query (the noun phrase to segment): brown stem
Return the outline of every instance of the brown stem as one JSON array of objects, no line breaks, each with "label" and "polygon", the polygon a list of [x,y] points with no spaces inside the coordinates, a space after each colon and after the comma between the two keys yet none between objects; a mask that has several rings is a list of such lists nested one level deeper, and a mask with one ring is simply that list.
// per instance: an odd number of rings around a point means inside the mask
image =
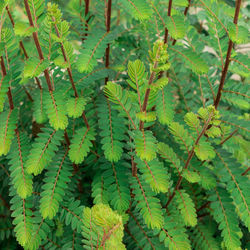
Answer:
[{"label": "brown stem", "polygon": [[[8,91],[7,94],[9,102],[10,109],[13,110],[14,108],[13,100],[11,91],[11,87],[8,87]],[[5,66],[3,56],[1,56],[1,67],[3,78],[7,75],[6,67]]]},{"label": "brown stem", "polygon": [[[33,32],[33,37],[39,56],[40,60],[44,60],[44,58],[40,43],[38,38],[38,34],[37,32]],[[31,27],[34,27],[34,25],[31,13],[28,2],[28,0],[24,0],[24,3],[26,11],[29,21]],[[48,87],[49,91],[53,91],[53,90],[50,78],[48,69],[46,69],[45,68],[44,73]]]},{"label": "brown stem", "polygon": [[[170,16],[171,16],[172,2],[172,0],[169,0],[168,11],[167,15]],[[168,38],[168,30],[169,29],[165,28],[164,42],[166,45]]]},{"label": "brown stem", "polygon": [[[112,0],[108,0],[108,5],[106,19],[106,29],[108,33],[110,31],[111,21],[111,12],[112,4]],[[110,44],[108,44],[105,52],[105,67],[107,68],[109,67],[110,59]],[[105,85],[106,85],[108,81],[108,77],[106,77],[105,80]]]},{"label": "brown stem", "polygon": [[247,174],[250,170],[250,168],[249,166],[247,170],[246,168],[246,172],[245,170],[241,175],[243,176]]},{"label": "brown stem", "polygon": [[[220,82],[220,83],[217,94],[214,104],[215,108],[217,109],[221,98],[222,92],[224,85],[228,70],[230,62],[230,58],[233,46],[233,43],[231,39],[229,41],[227,53],[226,59],[224,65],[224,66],[221,77]],[[236,5],[234,19],[234,24],[238,25],[237,24],[238,22],[239,12],[240,12],[241,0],[237,0]]]},{"label": "brown stem", "polygon": [[228,140],[236,133],[237,133],[238,129],[235,129],[231,134],[222,141],[221,141],[220,145],[222,145]]},{"label": "brown stem", "polygon": [[[195,146],[198,145],[199,141],[206,131],[210,122],[212,118],[212,114],[211,113],[208,119],[204,125],[202,130],[200,134],[196,140],[194,145],[188,156],[186,163],[183,170],[188,168],[189,165],[194,154]],[[174,190],[167,203],[165,206],[166,209],[174,197],[176,193],[176,190],[178,190],[180,186],[183,179],[183,176],[180,176],[178,180]]]},{"label": "brown stem", "polygon": [[[64,46],[62,42],[61,43],[61,49],[64,59],[64,61],[68,63],[69,67],[68,65],[67,70],[72,87],[74,91],[75,97],[78,98],[79,96],[76,88],[75,85],[73,78],[72,70],[70,64],[69,60],[68,60]],[[88,130],[90,127],[86,117],[85,113],[83,110],[82,116],[84,121],[87,128]],[[60,34],[57,26],[56,23],[54,24],[57,36],[60,38]]]},{"label": "brown stem", "polygon": [[204,204],[198,209],[197,210],[196,212],[198,213],[199,212],[203,209],[207,207],[211,202],[209,201]]}]

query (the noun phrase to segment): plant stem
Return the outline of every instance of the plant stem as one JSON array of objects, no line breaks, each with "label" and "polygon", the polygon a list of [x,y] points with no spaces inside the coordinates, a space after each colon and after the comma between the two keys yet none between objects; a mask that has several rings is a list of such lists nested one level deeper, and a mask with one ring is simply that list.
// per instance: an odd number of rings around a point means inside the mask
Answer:
[{"label": "plant stem", "polygon": [[[211,113],[208,119],[204,125],[203,128],[201,132],[197,138],[193,147],[189,154],[185,165],[183,169],[183,170],[188,168],[189,165],[194,154],[195,146],[198,145],[199,141],[206,131],[212,118],[212,114]],[[165,206],[166,209],[174,197],[176,193],[176,190],[178,190],[180,186],[183,179],[183,176],[180,176],[178,180],[174,190],[167,203]]]},{"label": "plant stem", "polygon": [[[10,110],[13,110],[14,108],[13,100],[11,91],[11,87],[9,85],[7,94],[9,102]],[[5,68],[4,59],[2,55],[1,58],[1,67],[3,79],[7,74],[6,67]]]},{"label": "plant stem", "polygon": [[[112,0],[108,0],[107,16],[106,21],[106,28],[107,32],[110,32],[111,20],[111,12],[112,4]],[[110,44],[108,44],[105,52],[105,67],[108,68],[109,66],[110,60],[109,62],[110,56]],[[105,85],[106,85],[108,81],[108,77],[106,77],[105,80]]]},{"label": "plant stem", "polygon": [[[220,83],[217,94],[214,104],[215,108],[217,109],[220,102],[221,96],[228,70],[230,62],[230,58],[233,46],[233,43],[231,39],[229,41],[227,53],[226,59],[224,65],[224,66],[221,77],[220,82]],[[236,5],[234,19],[234,23],[236,26],[238,22],[239,12],[240,12],[241,0],[237,0]]]},{"label": "plant stem", "polygon": [[[44,60],[44,58],[40,43],[38,38],[38,34],[37,32],[33,32],[33,37],[39,56],[40,60]],[[25,7],[29,22],[31,27],[34,27],[34,25],[31,13],[28,2],[28,0],[24,0],[24,3]],[[45,68],[44,73],[48,87],[49,91],[51,91],[52,93],[53,90],[50,78],[48,69],[46,69]]]},{"label": "plant stem", "polygon": [[[186,16],[190,6],[191,0],[188,0],[188,6],[185,8],[184,12],[184,16]],[[172,44],[173,45],[175,45],[176,41],[175,39]]]},{"label": "plant stem", "polygon": [[[29,57],[22,41],[19,41],[20,48],[21,48],[23,52],[26,59],[27,61],[29,58]],[[6,9],[10,20],[13,27],[13,28],[15,27],[15,23],[13,18],[9,10],[8,6],[6,6]],[[39,88],[42,89],[39,79],[36,76],[35,78],[36,82]]]},{"label": "plant stem", "polygon": [[235,129],[231,134],[222,141],[221,141],[220,145],[222,145],[228,140],[236,133],[237,133],[238,129]]},{"label": "plant stem", "polygon": [[[72,87],[74,91],[75,97],[78,98],[79,96],[76,88],[75,85],[73,78],[73,76],[71,66],[66,54],[66,52],[63,44],[61,41],[61,49],[64,59],[64,61],[68,63],[69,67],[68,65],[67,70]],[[84,111],[83,110],[82,116],[84,121],[87,128],[88,129],[90,128],[89,124]],[[60,38],[60,34],[57,26],[55,22],[54,26],[55,26],[56,33],[58,37],[59,38]]]},{"label": "plant stem", "polygon": [[[169,0],[168,11],[167,15],[170,16],[171,16],[172,2],[172,0]],[[169,29],[165,28],[164,42],[166,45],[168,38],[168,30]]]}]

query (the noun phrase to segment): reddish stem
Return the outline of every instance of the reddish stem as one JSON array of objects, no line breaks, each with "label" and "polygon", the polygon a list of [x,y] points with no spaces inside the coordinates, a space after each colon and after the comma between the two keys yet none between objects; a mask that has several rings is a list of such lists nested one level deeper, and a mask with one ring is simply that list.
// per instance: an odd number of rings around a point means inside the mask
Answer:
[{"label": "reddish stem", "polygon": [[[220,82],[220,83],[217,94],[214,104],[215,108],[217,109],[220,102],[221,97],[223,88],[225,83],[225,81],[227,74],[230,62],[230,58],[233,46],[233,43],[231,39],[229,41],[228,47],[227,54],[224,66],[221,77]],[[238,22],[239,12],[240,12],[241,0],[237,0],[236,5],[234,19],[234,24],[238,25],[237,24]]]}]

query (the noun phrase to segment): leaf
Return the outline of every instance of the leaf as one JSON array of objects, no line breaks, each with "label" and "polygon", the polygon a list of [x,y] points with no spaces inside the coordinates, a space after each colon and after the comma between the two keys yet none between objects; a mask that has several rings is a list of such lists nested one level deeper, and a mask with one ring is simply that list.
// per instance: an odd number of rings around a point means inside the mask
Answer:
[{"label": "leaf", "polygon": [[135,143],[136,153],[140,158],[142,160],[150,161],[156,158],[157,144],[156,145],[157,141],[156,139],[153,135],[152,132],[147,130],[145,132],[144,130],[142,131],[136,130],[135,132],[134,139]]},{"label": "leaf", "polygon": [[156,113],[158,117],[159,121],[162,125],[169,125],[173,120],[174,116],[173,101],[173,97],[169,87],[165,87],[158,92],[158,94],[156,102]]},{"label": "leaf", "polygon": [[103,33],[103,31],[98,30],[89,36],[88,37],[86,42],[85,43],[85,48],[79,56],[78,60],[77,61],[77,68],[79,72],[83,73],[83,72],[87,73],[92,71],[93,69],[97,64],[97,59],[101,58],[105,49],[111,38],[110,37],[109,32],[108,32]]},{"label": "leaf", "polygon": [[197,54],[193,51],[190,49],[183,49],[179,51],[175,49],[172,49],[176,52],[181,55],[184,59],[184,60],[194,73],[199,74],[205,74],[208,72],[209,68],[205,61]]},{"label": "leaf", "polygon": [[49,65],[49,61],[46,59],[42,61],[36,57],[32,57],[28,59],[25,64],[23,74],[25,78],[31,78],[39,76]]},{"label": "leaf", "polygon": [[65,102],[63,92],[59,90],[59,91],[54,92],[50,91],[45,92],[44,95],[45,104],[46,112],[48,116],[50,125],[57,130],[62,129],[62,130],[66,128],[68,125],[68,119],[66,115],[66,109],[64,108]]},{"label": "leaf", "polygon": [[0,112],[2,112],[4,107],[4,105],[7,95],[9,84],[10,79],[10,75],[7,75],[3,78],[1,78],[0,83]]},{"label": "leaf", "polygon": [[28,156],[29,148],[29,141],[26,135],[24,134],[20,134],[18,130],[16,130],[16,135],[13,141],[8,157],[10,161],[9,162],[11,166],[10,168],[12,183],[15,188],[18,195],[23,199],[25,199],[31,195],[33,190],[32,185],[32,176],[28,174],[25,168],[24,164]]},{"label": "leaf", "polygon": [[156,112],[152,112],[154,111],[150,112],[140,112],[136,114],[136,117],[140,120],[144,122],[151,122],[156,120]]},{"label": "leaf", "polygon": [[38,124],[41,124],[47,121],[47,115],[45,109],[44,97],[43,92],[44,92],[43,89],[37,89],[34,95],[34,100],[33,105],[34,111],[33,115],[35,120]]},{"label": "leaf", "polygon": [[35,28],[30,26],[28,23],[21,22],[17,22],[16,21],[14,30],[16,35],[22,37],[27,37],[31,36],[34,31],[35,33]]},{"label": "leaf", "polygon": [[78,97],[74,98],[69,98],[66,105],[67,112],[69,117],[76,118],[80,117],[85,109],[86,101],[84,97]]},{"label": "leaf", "polygon": [[91,140],[94,140],[95,138],[95,133],[93,129],[92,128],[88,129],[84,127],[77,130],[74,135],[70,145],[69,156],[70,160],[75,163],[78,164],[83,162],[85,157],[86,157],[88,152],[90,151],[90,147],[92,146]]},{"label": "leaf", "polygon": [[248,29],[243,26],[240,26],[236,24],[232,23],[229,26],[228,30],[230,39],[235,43],[238,44],[242,44],[247,42],[248,40],[248,33],[249,35]]},{"label": "leaf", "polygon": [[213,148],[210,143],[203,140],[200,140],[198,145],[195,145],[195,149],[194,150],[196,155],[200,160],[205,161],[203,160],[213,159],[215,157],[215,153]]},{"label": "leaf", "polygon": [[107,99],[103,97],[101,100],[102,101],[98,106],[98,118],[99,126],[102,131],[100,135],[102,136],[101,143],[103,144],[102,148],[104,151],[105,158],[111,162],[115,162],[119,161],[122,155],[123,151],[123,142],[122,142],[125,138],[125,130],[126,132],[125,122],[124,118],[119,117],[116,115],[118,115],[117,111],[113,108],[111,104]]},{"label": "leaf", "polygon": [[166,20],[166,25],[169,32],[172,37],[177,40],[183,38],[185,35],[185,31],[186,29],[184,21],[184,16],[178,15],[174,15],[172,16],[168,16]]},{"label": "leaf", "polygon": [[138,0],[120,0],[125,8],[126,11],[131,14],[134,18],[142,21],[147,20],[151,17],[152,13],[153,12],[151,7],[146,1]]},{"label": "leaf", "polygon": [[191,112],[190,112],[186,114],[184,118],[184,120],[188,126],[196,130],[197,132],[200,126],[200,123],[198,118],[197,115]]},{"label": "leaf", "polygon": [[149,162],[145,161],[142,161],[138,158],[136,158],[135,161],[137,165],[138,168],[142,174],[143,179],[144,177],[145,182],[149,184],[152,190],[153,191],[157,193],[162,192],[164,193],[168,191],[169,185],[169,176],[166,169],[164,167],[163,163],[158,161],[159,160],[155,159]]},{"label": "leaf", "polygon": [[62,201],[65,194],[65,190],[70,182],[71,170],[70,162],[66,160],[67,150],[66,153],[57,155],[56,160],[51,164],[46,173],[46,176],[44,180],[44,184],[42,187],[41,197],[40,204],[40,211],[44,219],[48,218],[51,219],[55,216],[58,211],[60,202]]},{"label": "leaf", "polygon": [[25,164],[28,173],[31,174],[37,175],[41,173],[44,168],[46,168],[51,161],[54,156],[63,137],[63,131],[57,131],[50,128],[43,128],[41,133],[39,133],[37,138],[35,140],[32,145],[32,149],[30,150],[28,158]]},{"label": "leaf", "polygon": [[178,205],[178,209],[179,209],[185,223],[185,225],[193,227],[197,224],[197,217],[195,207],[193,202],[189,195],[183,190],[177,190],[176,193],[175,198],[176,202]]},{"label": "leaf", "polygon": [[17,110],[7,110],[7,111],[0,113],[0,156],[5,155],[9,152],[13,137],[15,132],[17,117]]},{"label": "leaf", "polygon": [[164,221],[162,209],[160,204],[160,200],[156,197],[148,185],[143,181],[142,180],[142,179],[139,175],[132,179],[132,189],[135,196],[134,198],[137,202],[136,207],[138,208],[143,219],[148,228],[156,229],[160,229],[163,225],[163,221]]},{"label": "leaf", "polygon": [[128,64],[128,74],[130,78],[133,81],[128,81],[129,85],[134,89],[137,90],[137,87],[139,91],[139,87],[144,83],[143,79],[145,78],[145,67],[142,61],[138,60],[134,60],[136,61],[129,61]]}]

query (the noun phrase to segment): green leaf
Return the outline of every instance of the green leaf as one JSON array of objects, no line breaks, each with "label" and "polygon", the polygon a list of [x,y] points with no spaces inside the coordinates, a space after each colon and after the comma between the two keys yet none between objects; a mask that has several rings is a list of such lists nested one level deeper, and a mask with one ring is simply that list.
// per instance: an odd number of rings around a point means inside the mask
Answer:
[{"label": "green leaf", "polygon": [[48,116],[49,120],[51,126],[57,130],[61,129],[65,129],[68,125],[68,119],[66,115],[66,110],[64,106],[65,104],[64,95],[63,91],[58,90],[54,92],[50,91],[45,92],[44,95],[45,104],[46,112]]},{"label": "green leaf", "polygon": [[83,97],[78,97],[74,98],[69,98],[66,105],[67,112],[69,117],[76,118],[80,117],[82,114],[85,108],[86,103],[86,99]]},{"label": "green leaf", "polygon": [[14,30],[16,35],[22,37],[27,37],[31,36],[34,31],[35,33],[35,28],[30,26],[28,23],[21,22],[17,22],[16,21]]},{"label": "green leaf", "polygon": [[197,115],[192,112],[190,112],[186,114],[184,118],[184,120],[188,126],[197,131],[198,131],[200,126],[200,122],[197,116]]},{"label": "green leaf", "polygon": [[0,156],[5,155],[9,152],[12,141],[15,132],[17,117],[17,110],[7,110],[7,111],[0,113]]},{"label": "green leaf", "polygon": [[90,128],[90,130],[84,127],[79,129],[75,132],[75,133],[71,142],[70,147],[69,153],[69,157],[71,161],[77,164],[82,163],[90,150],[90,148],[92,145],[91,140],[94,140],[95,138],[95,134],[94,129]]},{"label": "green leaf", "polygon": [[156,120],[156,112],[152,112],[154,111],[150,112],[140,112],[136,114],[136,117],[140,120],[144,122],[151,122]]},{"label": "green leaf", "polygon": [[229,26],[228,30],[230,39],[235,43],[239,44],[246,43],[248,40],[249,33],[248,29],[243,26],[240,26],[236,24],[232,23]]},{"label": "green leaf", "polygon": [[137,154],[140,158],[142,160],[150,161],[156,158],[157,144],[156,145],[157,141],[156,139],[153,135],[152,132],[147,130],[145,132],[144,130],[142,131],[137,130],[135,133],[134,137],[136,152]]},{"label": "green leaf", "polygon": [[205,161],[203,160],[213,159],[216,155],[213,148],[210,143],[205,141],[206,140],[200,140],[198,145],[195,145],[195,149],[194,150],[196,155],[200,160]]},{"label": "green leaf", "polygon": [[153,12],[151,7],[150,4],[147,3],[147,1],[137,0],[118,0],[121,1],[127,12],[131,14],[134,18],[142,21],[147,20],[151,17],[152,13]]},{"label": "green leaf", "polygon": [[176,191],[175,200],[178,205],[178,209],[179,209],[185,223],[185,225],[193,227],[197,224],[197,217],[195,207],[193,202],[189,195],[183,190],[178,190]]},{"label": "green leaf", "polygon": [[166,20],[166,25],[169,32],[172,37],[177,40],[183,38],[185,35],[185,31],[186,29],[184,20],[184,16],[178,15],[174,15],[172,16],[168,16]]},{"label": "green leaf", "polygon": [[25,65],[24,68],[23,74],[25,78],[33,78],[39,76],[49,65],[49,61],[46,59],[42,61],[40,60],[36,57],[32,57],[27,60]]}]

